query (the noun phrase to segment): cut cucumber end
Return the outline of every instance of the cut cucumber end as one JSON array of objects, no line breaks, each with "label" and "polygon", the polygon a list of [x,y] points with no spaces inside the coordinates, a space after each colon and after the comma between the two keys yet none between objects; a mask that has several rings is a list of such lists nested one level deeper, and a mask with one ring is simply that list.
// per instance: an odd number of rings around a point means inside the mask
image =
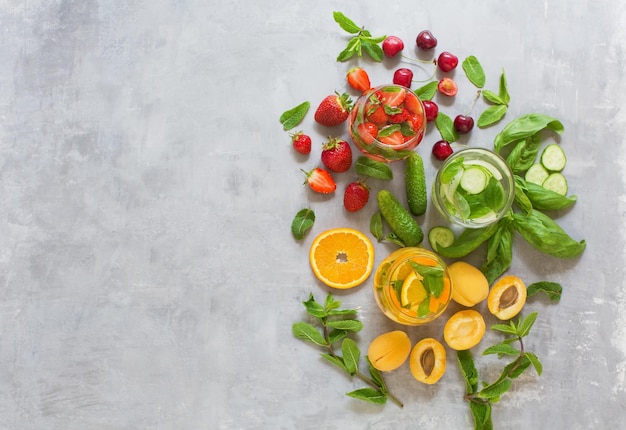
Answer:
[{"label": "cut cucumber end", "polygon": [[430,229],[428,236],[429,243],[432,249],[436,252],[438,251],[438,247],[447,247],[453,244],[455,237],[454,232],[450,228],[442,226],[436,226]]},{"label": "cut cucumber end", "polygon": [[558,172],[550,174],[542,184],[543,187],[547,189],[555,192],[564,196],[567,195],[568,190],[568,186],[567,181],[563,174]]},{"label": "cut cucumber end", "polygon": [[527,171],[525,175],[525,181],[534,183],[538,185],[542,185],[544,181],[549,177],[549,173],[542,164],[536,163],[531,166]]},{"label": "cut cucumber end", "polygon": [[563,170],[566,164],[566,157],[564,152],[559,144],[549,144],[543,151],[541,155],[540,161],[544,168],[551,172],[559,172]]},{"label": "cut cucumber end", "polygon": [[463,175],[461,178],[460,185],[467,193],[472,194],[477,194],[481,192],[486,188],[489,178],[485,171],[480,167],[471,167],[464,170]]}]

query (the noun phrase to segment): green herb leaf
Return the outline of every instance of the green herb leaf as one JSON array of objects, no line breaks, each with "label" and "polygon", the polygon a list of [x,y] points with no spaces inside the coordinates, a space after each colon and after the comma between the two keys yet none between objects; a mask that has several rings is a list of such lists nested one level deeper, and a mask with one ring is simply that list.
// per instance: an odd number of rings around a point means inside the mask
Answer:
[{"label": "green herb leaf", "polygon": [[527,297],[531,297],[540,292],[545,293],[551,300],[555,302],[559,302],[561,297],[562,291],[562,287],[560,284],[553,282],[541,281],[529,285],[527,289]]},{"label": "green herb leaf", "polygon": [[485,84],[485,74],[483,69],[480,63],[475,56],[471,55],[464,59],[462,63],[462,67],[466,74],[469,80],[478,88],[482,88]]},{"label": "green herb leaf", "polygon": [[372,388],[363,388],[347,393],[348,397],[349,396],[357,399],[366,401],[377,404],[385,404],[387,399],[386,395],[380,391]]},{"label": "green herb leaf", "polygon": [[576,241],[569,236],[556,222],[546,215],[534,209],[531,213],[527,215],[515,213],[513,215],[514,226],[521,236],[538,250],[549,255],[561,258],[571,258],[576,257],[582,253],[586,246],[586,240]]},{"label": "green herb leaf", "polygon": [[526,358],[530,361],[538,375],[539,376],[541,376],[542,372],[542,365],[538,358],[535,354],[530,352],[526,352],[525,354],[525,358]]},{"label": "green herb leaf", "polygon": [[291,225],[291,231],[294,237],[298,240],[303,239],[307,230],[311,228],[314,225],[315,217],[313,210],[306,208],[299,211],[294,218]]},{"label": "green herb leaf", "polygon": [[306,101],[284,112],[280,117],[280,122],[283,126],[283,129],[287,131],[293,128],[301,122],[304,118],[310,107],[310,101]]},{"label": "green herb leaf", "polygon": [[389,180],[393,179],[393,173],[388,164],[378,161],[372,159],[364,156],[357,157],[355,164],[355,170],[357,174],[372,177],[378,179]]},{"label": "green herb leaf", "polygon": [[383,226],[382,215],[380,211],[376,211],[371,217],[370,220],[370,231],[373,236],[380,242],[380,241],[384,240]]},{"label": "green herb leaf", "polygon": [[373,366],[369,358],[369,357],[366,356],[366,360],[368,365],[370,376],[372,377],[372,381],[380,388],[382,392],[386,394],[388,391],[382,375],[380,371]]},{"label": "green herb leaf", "polygon": [[508,364],[503,371],[503,375],[507,375],[511,379],[515,379],[522,375],[527,368],[531,365],[531,363],[528,357],[525,355],[519,359]]},{"label": "green herb leaf", "polygon": [[344,363],[348,372],[353,376],[358,370],[359,361],[360,357],[360,351],[355,341],[349,338],[343,340],[341,347],[343,358]]},{"label": "green herb leaf", "polygon": [[511,388],[512,382],[510,378],[505,378],[493,384],[487,386],[480,390],[478,394],[479,398],[490,399],[498,399]]},{"label": "green herb leaf", "polygon": [[503,68],[501,75],[499,85],[499,96],[504,102],[507,106],[510,101],[510,96],[508,90],[506,75],[504,70]]},{"label": "green herb leaf", "polygon": [[381,47],[377,44],[370,40],[362,39],[361,41],[361,45],[363,49],[374,61],[378,62],[382,62],[383,56],[383,51]]},{"label": "green herb leaf", "polygon": [[391,232],[383,239],[385,240],[395,244],[401,247],[405,247],[405,245],[402,241],[395,233]]},{"label": "green herb leaf", "polygon": [[328,310],[328,316],[343,316],[352,315],[357,313],[357,309],[330,309],[332,310]]},{"label": "green herb leaf", "polygon": [[514,175],[515,192],[514,203],[526,214],[530,214],[533,208],[533,205],[527,193],[527,182],[517,175]]},{"label": "green herb leaf", "polygon": [[499,153],[505,146],[527,138],[545,129],[548,129],[560,134],[564,131],[564,125],[557,119],[547,115],[535,113],[531,113],[518,117],[507,124],[496,136],[494,142],[494,151]]},{"label": "green herb leaf", "polygon": [[324,307],[326,311],[329,311],[337,309],[341,306],[341,301],[337,300],[329,293],[326,297]]},{"label": "green herb leaf", "polygon": [[446,247],[438,246],[438,254],[447,258],[462,258],[479,247],[483,243],[489,239],[494,234],[498,228],[498,222],[485,227],[468,229],[463,230],[460,235],[458,235],[452,245]]},{"label": "green herb leaf", "polygon": [[337,329],[355,332],[359,331],[364,327],[360,321],[357,320],[347,319],[344,320],[330,321],[327,322],[327,326]]},{"label": "green herb leaf", "polygon": [[342,358],[337,356],[326,353],[322,353],[321,356],[328,361],[334,365],[341,369],[347,373],[349,373],[347,368],[346,367]]},{"label": "green herb leaf", "polygon": [[442,138],[450,143],[457,141],[459,137],[458,133],[454,127],[453,120],[447,115],[440,111],[439,112],[435,120],[435,124],[440,133]]},{"label": "green herb leaf", "polygon": [[422,101],[427,100],[432,100],[437,91],[437,87],[438,83],[437,81],[432,81],[414,90],[414,94]]},{"label": "green herb leaf", "polygon": [[496,354],[501,355],[518,356],[521,352],[507,343],[500,343],[487,348],[483,351],[482,355],[487,355]]},{"label": "green herb leaf", "polygon": [[565,196],[547,189],[540,185],[530,182],[526,182],[526,187],[525,192],[533,207],[541,211],[548,210],[561,210],[572,206],[577,200],[577,196]]},{"label": "green herb leaf", "polygon": [[475,366],[472,354],[469,350],[461,350],[457,352],[457,360],[462,373],[462,375],[466,383],[466,394],[472,394],[476,392],[478,387],[478,373]]},{"label": "green herb leaf", "polygon": [[484,128],[494,124],[502,119],[506,113],[509,108],[505,105],[495,105],[489,107],[482,112],[477,121],[477,126],[480,128]]},{"label": "green herb leaf", "polygon": [[482,90],[482,94],[485,100],[489,102],[490,103],[497,105],[506,105],[506,103],[500,96],[489,90]]},{"label": "green herb leaf", "polygon": [[535,322],[538,315],[536,311],[527,316],[523,319],[520,318],[520,321],[517,326],[517,334],[520,338],[527,336],[530,330]]},{"label": "green herb leaf", "polygon": [[512,325],[504,324],[495,324],[491,326],[491,330],[502,332],[502,333],[516,336],[517,332],[516,328],[511,326]]},{"label": "green herb leaf", "polygon": [[298,322],[293,324],[292,331],[295,337],[304,341],[308,342],[313,343],[320,346],[326,346],[329,344],[324,337],[320,333],[317,328],[312,325],[308,323],[302,322]]},{"label": "green herb leaf", "polygon": [[497,223],[498,225],[496,232],[487,241],[487,255],[486,259],[480,269],[487,279],[490,285],[509,268],[512,262],[513,254],[513,231],[508,218],[504,218]]},{"label": "green herb leaf", "polygon": [[361,28],[349,18],[345,16],[342,12],[334,11],[333,14],[334,19],[339,25],[343,30],[351,34],[358,34],[361,30]]},{"label": "green herb leaf", "polygon": [[333,344],[347,337],[348,333],[348,332],[344,330],[334,329],[329,333],[328,338],[330,344]]},{"label": "green herb leaf", "polygon": [[474,430],[493,430],[493,427],[491,415],[491,404],[487,402],[478,402],[470,401],[470,410],[471,410],[475,425]]},{"label": "green herb leaf", "polygon": [[510,166],[514,174],[522,174],[528,170],[534,163],[537,157],[540,147],[540,134],[538,133],[526,138],[518,142],[513,148],[506,160],[508,165]]},{"label": "green herb leaf", "polygon": [[326,309],[319,303],[315,301],[312,293],[311,292],[307,301],[302,302],[305,307],[306,311],[311,315],[319,319],[325,318],[327,315]]}]

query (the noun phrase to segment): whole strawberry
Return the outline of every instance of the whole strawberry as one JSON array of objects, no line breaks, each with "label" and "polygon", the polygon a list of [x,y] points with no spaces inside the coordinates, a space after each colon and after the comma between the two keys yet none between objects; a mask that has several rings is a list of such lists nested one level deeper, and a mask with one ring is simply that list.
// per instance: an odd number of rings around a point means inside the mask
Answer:
[{"label": "whole strawberry", "polygon": [[369,199],[370,192],[368,187],[364,183],[360,181],[356,181],[349,184],[346,188],[344,194],[344,206],[346,210],[350,212],[354,212],[358,211],[364,207],[367,203]]},{"label": "whole strawberry", "polygon": [[333,193],[336,189],[336,184],[331,174],[327,171],[318,167],[311,170],[307,172],[308,171],[301,170],[305,173],[306,177],[304,184],[308,184],[311,189],[316,192],[324,194],[328,194]]},{"label": "whole strawberry", "polygon": [[345,141],[339,138],[329,137],[329,140],[322,146],[321,160],[324,165],[330,170],[337,173],[341,173],[347,171],[352,166],[352,151],[350,145]]},{"label": "whole strawberry", "polygon": [[311,152],[311,148],[312,142],[310,137],[302,132],[303,131],[298,131],[298,132],[291,134],[291,138],[294,150],[299,153],[307,155]]},{"label": "whole strawberry", "polygon": [[315,121],[324,126],[335,126],[341,124],[348,118],[352,105],[352,100],[347,93],[340,94],[336,91],[334,95],[330,95],[323,99],[316,111],[314,117]]}]

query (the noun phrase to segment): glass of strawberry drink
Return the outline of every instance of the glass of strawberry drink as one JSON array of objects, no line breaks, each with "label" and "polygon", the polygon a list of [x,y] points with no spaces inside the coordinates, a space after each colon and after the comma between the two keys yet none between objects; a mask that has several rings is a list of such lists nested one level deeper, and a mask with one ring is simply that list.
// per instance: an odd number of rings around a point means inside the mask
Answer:
[{"label": "glass of strawberry drink", "polygon": [[407,157],[419,144],[423,138],[426,126],[426,117],[422,102],[410,89],[399,85],[389,84],[370,89],[358,98],[351,111],[349,118],[349,132],[356,147],[367,156],[375,160],[386,162],[401,160]]}]

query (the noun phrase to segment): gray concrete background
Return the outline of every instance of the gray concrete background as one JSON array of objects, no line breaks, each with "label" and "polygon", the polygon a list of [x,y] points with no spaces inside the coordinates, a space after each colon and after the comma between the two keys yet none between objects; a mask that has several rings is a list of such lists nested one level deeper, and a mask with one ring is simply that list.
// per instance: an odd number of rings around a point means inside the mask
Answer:
[{"label": "gray concrete background", "polygon": [[[493,410],[496,429],[619,429],[626,414],[626,299],[624,291],[624,152],[626,125],[626,6],[605,0],[378,2],[303,1],[99,0],[0,1],[0,323],[0,428],[5,429],[439,429],[471,429],[472,425],[459,371],[450,350],[446,376],[432,388],[413,381],[407,365],[387,375],[388,384],[406,407],[369,405],[343,395],[362,386],[329,367],[313,348],[291,337],[291,324],[305,317],[301,303],[311,291],[321,300],[327,292],[313,277],[307,259],[311,238],[328,227],[351,226],[367,232],[374,201],[357,215],[344,212],[340,193],[355,173],[338,175],[339,191],[333,197],[317,197],[303,188],[301,171],[318,165],[317,150],[328,134],[347,135],[342,127],[330,131],[314,125],[312,110],[300,127],[314,137],[314,153],[308,158],[295,157],[277,118],[284,110],[308,99],[314,106],[329,93],[346,90],[343,74],[354,64],[334,61],[347,39],[331,17],[338,9],[376,34],[394,34],[406,40],[405,53],[413,56],[415,35],[428,28],[440,39],[438,49],[478,57],[487,72],[487,88],[495,89],[502,68],[507,72],[511,101],[507,120],[532,111],[556,116],[566,125],[561,141],[569,159],[565,174],[579,200],[573,209],[557,215],[560,224],[576,239],[587,239],[587,251],[575,261],[547,258],[517,239],[511,272],[529,283],[545,279],[563,284],[563,298],[557,306],[541,298],[530,300],[525,312],[538,311],[540,316],[526,345],[543,360],[544,375],[525,374]],[[365,327],[356,339],[364,350],[375,335],[399,327],[384,318],[372,300],[370,279],[363,287],[337,295],[346,307],[358,307]],[[296,211],[309,205],[317,212],[317,223],[302,242],[294,241],[288,228]],[[459,96],[440,108],[450,116],[469,107],[475,94],[458,68]],[[376,84],[390,81],[399,61],[362,62]],[[438,166],[428,155],[438,133],[431,129],[420,147],[430,182]],[[503,124],[463,138],[469,145],[489,147]],[[495,358],[476,358],[482,378],[493,380],[502,366]],[[427,327],[406,329],[414,342],[427,335],[442,338],[440,321]],[[402,190],[401,180],[388,183],[371,181],[372,189]],[[441,220],[431,211],[420,220],[425,229]],[[376,243],[377,264],[394,246]],[[498,338],[489,332],[475,353]],[[428,77],[429,69],[415,68],[417,80]],[[401,178],[401,163],[393,171]]]}]

